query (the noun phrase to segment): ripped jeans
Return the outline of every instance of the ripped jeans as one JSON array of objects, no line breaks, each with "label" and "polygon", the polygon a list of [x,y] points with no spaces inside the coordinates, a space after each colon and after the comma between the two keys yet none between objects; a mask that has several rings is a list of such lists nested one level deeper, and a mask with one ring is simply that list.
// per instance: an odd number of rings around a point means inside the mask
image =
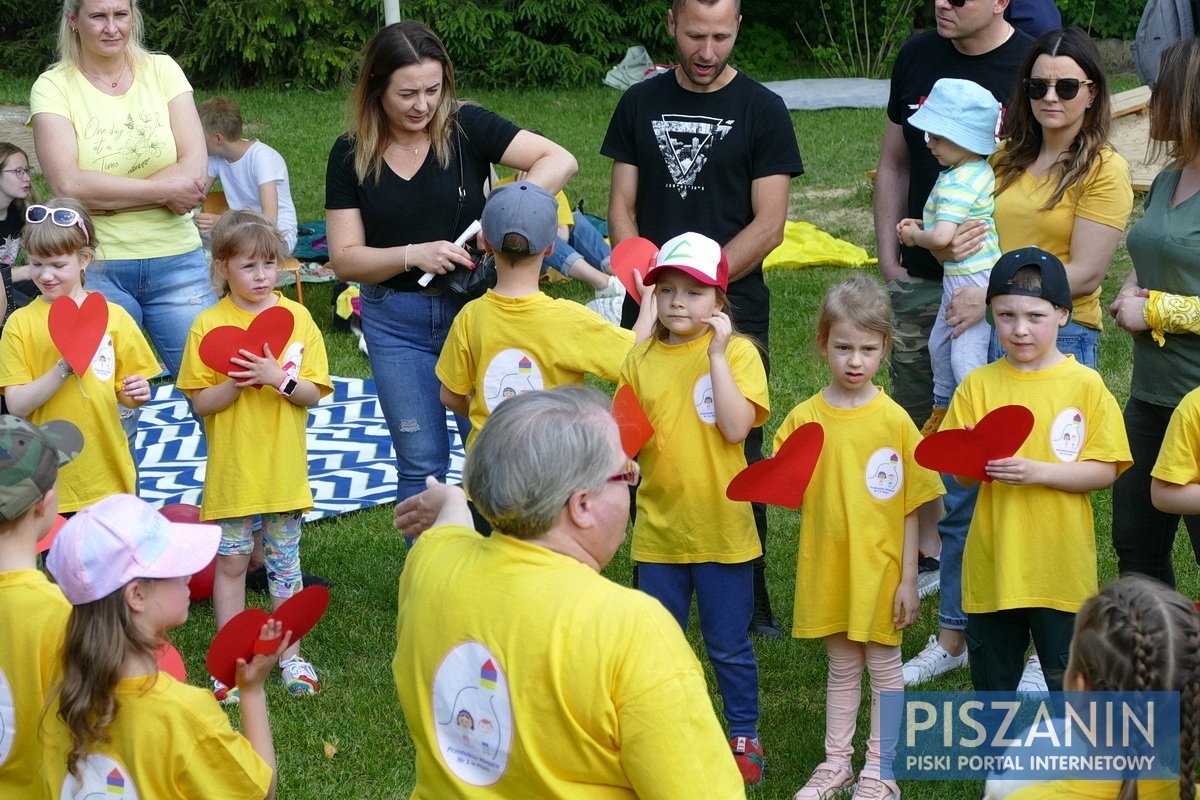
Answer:
[{"label": "ripped jeans", "polygon": [[[440,399],[440,382],[434,368],[454,318],[463,305],[461,298],[450,295],[431,296],[417,292],[396,291],[380,285],[361,284],[362,325],[381,409],[388,425],[397,461],[397,500],[403,500],[424,490],[426,477],[431,475],[444,482],[449,468],[450,444],[445,408]],[[461,417],[457,422],[465,440],[470,424]]]}]

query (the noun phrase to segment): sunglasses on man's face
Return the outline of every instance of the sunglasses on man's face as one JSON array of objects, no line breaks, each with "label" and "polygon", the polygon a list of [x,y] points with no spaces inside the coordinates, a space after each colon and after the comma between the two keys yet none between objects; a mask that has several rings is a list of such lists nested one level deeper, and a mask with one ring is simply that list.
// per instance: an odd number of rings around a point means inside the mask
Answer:
[{"label": "sunglasses on man's face", "polygon": [[1082,86],[1094,84],[1093,80],[1081,80],[1073,78],[1065,78],[1054,81],[1038,78],[1028,78],[1023,81],[1023,86],[1030,98],[1034,100],[1040,100],[1046,97],[1050,88],[1054,88],[1059,100],[1070,101],[1077,96]]},{"label": "sunglasses on man's face", "polygon": [[968,0],[947,0],[951,5],[956,8],[961,8],[967,4]]}]

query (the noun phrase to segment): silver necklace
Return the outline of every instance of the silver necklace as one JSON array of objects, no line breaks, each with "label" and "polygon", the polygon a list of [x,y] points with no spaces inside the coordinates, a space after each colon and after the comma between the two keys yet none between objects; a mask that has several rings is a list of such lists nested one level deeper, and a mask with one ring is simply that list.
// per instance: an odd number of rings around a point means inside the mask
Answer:
[{"label": "silver necklace", "polygon": [[[127,60],[123,64],[122,69],[118,75],[117,79],[109,84],[111,89],[116,89],[127,69],[128,65]],[[101,78],[85,70],[80,67],[80,71],[88,77],[101,83],[108,83],[107,79]]]}]

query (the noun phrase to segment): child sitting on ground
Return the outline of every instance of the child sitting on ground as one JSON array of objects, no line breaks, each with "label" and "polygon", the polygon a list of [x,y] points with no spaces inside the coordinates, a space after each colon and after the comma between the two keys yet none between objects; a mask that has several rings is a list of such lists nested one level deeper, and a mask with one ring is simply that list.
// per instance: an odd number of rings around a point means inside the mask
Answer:
[{"label": "child sitting on ground", "polygon": [[986,287],[990,270],[1000,255],[999,243],[993,219],[995,178],[986,158],[996,150],[995,141],[1001,108],[990,92],[972,81],[946,78],[937,81],[923,104],[908,120],[915,128],[925,131],[929,150],[943,167],[924,208],[922,220],[907,218],[897,224],[897,234],[902,244],[934,250],[944,248],[950,243],[959,225],[969,220],[983,220],[987,227],[981,250],[960,262],[944,261],[943,298],[928,342],[934,382],[933,411],[922,432],[925,436],[937,430],[954,390],[969,371],[987,363],[991,328],[983,319],[956,335],[946,320],[946,310],[958,288],[971,286]]},{"label": "child sitting on ground", "polygon": [[[219,179],[230,209],[251,209],[263,214],[277,226],[284,243],[285,255],[290,255],[295,248],[298,236],[297,217],[291,194],[288,171],[285,161],[277,151],[256,139],[242,139],[243,121],[240,107],[227,97],[216,97],[201,103],[198,108],[207,147],[209,185]],[[209,234],[219,215],[200,213],[194,218],[202,233]]]},{"label": "child sitting on ground", "polygon": [[1020,681],[1031,633],[1050,691],[1061,691],[1076,611],[1097,589],[1097,559],[1093,513],[1088,493],[1109,487],[1132,462],[1120,409],[1098,373],[1058,351],[1057,330],[1069,321],[1073,301],[1065,269],[1058,257],[1033,246],[1004,254],[992,270],[986,298],[999,341],[1006,351],[1004,358],[971,372],[955,392],[945,419],[944,429],[972,428],[989,412],[1006,405],[1021,405],[1033,412],[1034,428],[1013,457],[988,461],[984,472],[993,480],[979,484],[979,496],[967,539],[963,565],[963,606],[968,614],[966,633],[972,682],[977,691],[1015,691]]},{"label": "child sitting on ground", "polygon": [[582,382],[587,373],[615,383],[622,364],[635,342],[647,338],[654,319],[654,302],[645,288],[642,311],[634,331],[622,329],[573,301],[551,298],[540,292],[538,280],[543,257],[554,248],[557,235],[557,206],[553,197],[535,183],[519,182],[500,186],[490,194],[481,217],[483,240],[496,259],[497,285],[482,297],[467,304],[455,318],[434,371],[442,382],[441,399],[454,413],[470,417],[471,431],[465,443],[468,450],[493,409],[506,398],[526,392]]},{"label": "child sitting on ground", "polygon": [[58,420],[39,427],[17,416],[0,415],[0,798],[42,798],[42,752],[37,732],[43,706],[61,672],[60,653],[71,605],[36,566],[37,543],[51,531],[57,517],[57,494],[55,486],[59,469],[83,449],[83,437],[74,425]]}]

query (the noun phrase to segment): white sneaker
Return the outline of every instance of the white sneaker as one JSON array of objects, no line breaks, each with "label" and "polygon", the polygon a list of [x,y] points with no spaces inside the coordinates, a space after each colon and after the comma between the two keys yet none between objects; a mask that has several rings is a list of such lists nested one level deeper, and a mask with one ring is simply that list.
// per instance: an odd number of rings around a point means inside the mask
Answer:
[{"label": "white sneaker", "polygon": [[280,663],[282,685],[294,696],[304,696],[320,693],[321,685],[314,667],[298,655]]},{"label": "white sneaker", "polygon": [[918,685],[929,681],[938,676],[967,664],[968,654],[966,649],[958,656],[951,655],[939,643],[936,635],[931,635],[925,648],[916,656],[903,665],[902,672],[905,687]]},{"label": "white sneaker", "polygon": [[851,800],[892,800],[900,797],[900,792],[898,787],[894,782],[881,780],[878,771],[868,772],[865,768],[860,775],[854,791]]},{"label": "white sneaker", "polygon": [[616,296],[601,297],[598,293],[596,298],[586,304],[588,308],[592,310],[614,325],[620,324],[623,301],[624,295]]},{"label": "white sneaker", "polygon": [[1016,691],[1020,693],[1034,695],[1042,695],[1050,693],[1037,653],[1033,653],[1028,658]]},{"label": "white sneaker", "polygon": [[854,786],[854,776],[849,765],[836,764],[829,762],[822,762],[814,771],[807,783],[795,793],[793,800],[828,800],[849,791]]},{"label": "white sneaker", "polygon": [[623,298],[626,293],[626,289],[620,280],[616,276],[611,276],[608,284],[605,288],[596,290],[595,293],[597,299],[611,297]]}]

